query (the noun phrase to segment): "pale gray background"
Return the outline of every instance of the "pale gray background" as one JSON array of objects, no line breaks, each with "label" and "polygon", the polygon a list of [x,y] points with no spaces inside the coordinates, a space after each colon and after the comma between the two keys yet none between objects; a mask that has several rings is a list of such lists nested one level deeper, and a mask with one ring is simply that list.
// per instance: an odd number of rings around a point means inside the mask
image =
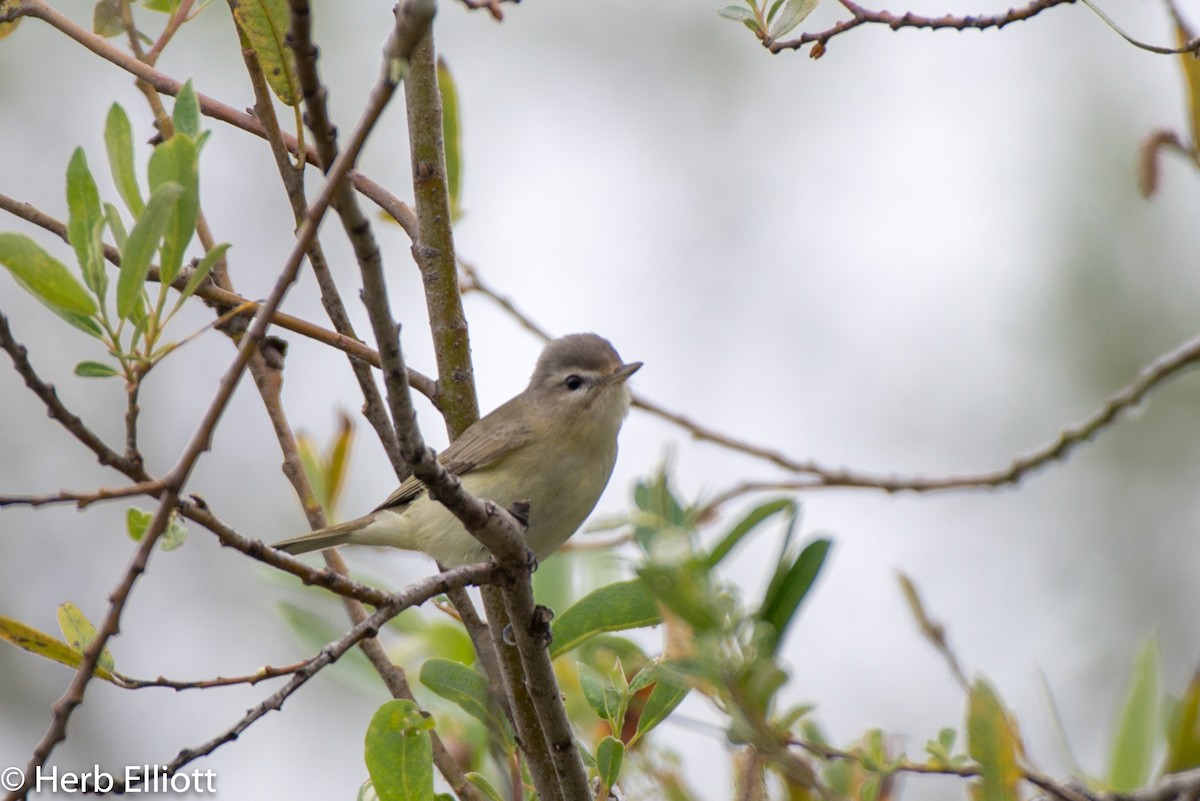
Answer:
[{"label": "pale gray background", "polygon": [[[1187,125],[1178,61],[1130,48],[1082,6],[1061,7],[997,33],[860,30],[833,41],[825,59],[765,54],[745,28],[716,16],[717,3],[559,0],[510,7],[504,25],[446,3],[436,29],[463,96],[467,216],[456,232],[461,253],[551,331],[600,330],[629,358],[645,361],[636,389],[711,425],[799,456],[862,469],[933,473],[998,467],[1088,413],[1150,359],[1194,334],[1197,177],[1178,159],[1167,160],[1163,193],[1150,204],[1136,197],[1134,162],[1139,143],[1154,127]],[[1019,716],[1032,758],[1048,771],[1066,770],[1038,673],[1049,679],[1084,767],[1100,772],[1130,659],[1151,631],[1161,639],[1167,685],[1178,693],[1196,665],[1197,382],[1192,376],[1176,381],[1070,461],[1041,471],[1017,489],[920,497],[841,490],[804,496],[806,532],[829,532],[837,546],[816,593],[789,639],[790,701],[819,701],[818,716],[838,743],[879,724],[912,753],[942,725],[960,725],[964,700],[938,659],[919,638],[894,584],[897,569],[913,575],[972,675],[985,672]],[[111,647],[125,673],[199,679],[297,660],[307,653],[279,620],[276,602],[296,595],[197,529],[182,552],[155,555]],[[32,20],[0,44],[0,190],[63,217],[63,174],[72,148],[82,143],[98,176],[106,172],[101,131],[114,98],[131,111],[140,142],[149,137],[149,116],[129,77]],[[220,798],[351,798],[364,776],[360,738],[383,693],[366,694],[327,675],[200,766],[218,770]],[[54,606],[69,599],[97,620],[134,547],[123,534],[124,503],[77,512],[67,507],[0,510],[0,613],[54,631]],[[96,681],[51,762],[65,771],[162,761],[224,729],[270,689],[123,692]],[[218,239],[232,242],[236,285],[249,297],[265,296],[291,243],[291,221],[263,142],[216,125],[202,162],[204,207]],[[244,383],[190,486],[239,530],[271,540],[304,527],[254,389]],[[39,493],[120,484],[52,422],[4,361],[0,374],[0,493]],[[43,376],[105,437],[120,442],[121,387],[72,377],[71,364],[103,354],[0,276],[0,305]],[[152,472],[172,465],[232,354],[226,340],[211,333],[154,372],[143,393],[143,442]],[[691,497],[773,471],[635,413],[624,430],[621,460],[600,511],[625,509],[630,485],[672,451],[678,486]],[[375,76],[390,3],[315,4],[334,114],[347,132]],[[0,764],[24,765],[71,673],[8,646],[0,646]],[[252,102],[225,5],[215,3],[168,52],[160,68],[239,108]],[[285,398],[295,426],[327,437],[338,409],[360,406],[343,357],[293,336]],[[523,386],[539,345],[484,301],[467,299],[482,405],[491,408]],[[432,369],[419,286],[401,231],[378,228],[411,362]],[[666,733],[706,798],[727,797],[722,738],[674,727]],[[394,105],[367,150],[363,169],[408,197],[402,106]],[[364,434],[343,511],[367,510],[392,488],[391,470]],[[1166,12],[1156,4],[1110,4],[1110,11],[1142,39],[1170,42]],[[420,558],[359,553],[354,560],[398,583],[429,568]],[[753,596],[775,540],[764,541],[739,557],[730,574]],[[309,275],[286,300],[287,311],[322,320]],[[325,244],[350,287],[355,269],[334,223]],[[961,798],[960,781],[931,781],[919,794]],[[181,334],[209,320],[200,308],[179,320]],[[69,1],[61,9],[86,24],[91,6]],[[839,17],[832,2],[816,12],[814,27]],[[429,415],[425,431],[441,445],[441,426]],[[64,260],[70,250],[32,232]],[[711,718],[703,704],[690,703],[690,717]],[[0,229],[32,231],[8,216]],[[984,2],[960,12],[1002,10]]]}]

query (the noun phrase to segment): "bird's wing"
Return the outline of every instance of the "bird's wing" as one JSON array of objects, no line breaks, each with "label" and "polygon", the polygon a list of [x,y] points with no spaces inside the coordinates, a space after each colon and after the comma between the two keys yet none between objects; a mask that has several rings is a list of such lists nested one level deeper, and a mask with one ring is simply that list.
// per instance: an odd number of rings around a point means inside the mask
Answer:
[{"label": "bird's wing", "polygon": [[[439,462],[451,473],[461,476],[499,461],[509,453],[527,442],[531,432],[527,426],[516,422],[505,425],[484,427],[477,424],[470,427],[444,451],[438,457]],[[375,511],[407,505],[425,492],[425,485],[415,477],[408,477]]]}]

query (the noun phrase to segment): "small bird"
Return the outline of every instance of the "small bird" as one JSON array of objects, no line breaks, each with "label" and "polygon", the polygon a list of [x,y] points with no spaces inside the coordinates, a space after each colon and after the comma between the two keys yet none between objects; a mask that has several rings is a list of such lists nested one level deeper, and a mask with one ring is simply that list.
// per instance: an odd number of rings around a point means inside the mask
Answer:
[{"label": "small bird", "polygon": [[[642,366],[641,362],[624,363],[609,341],[593,333],[582,333],[554,339],[542,351],[528,386],[519,394],[470,426],[439,457],[440,464],[459,477],[466,492],[507,509],[518,503],[528,503],[527,545],[540,561],[552,554],[576,531],[595,506],[612,473],[617,453],[617,436],[632,401],[627,379]],[[346,544],[381,545],[422,552],[448,567],[486,560],[488,552],[444,506],[428,497],[425,486],[412,476],[370,514],[276,543],[272,546],[295,555]]]}]

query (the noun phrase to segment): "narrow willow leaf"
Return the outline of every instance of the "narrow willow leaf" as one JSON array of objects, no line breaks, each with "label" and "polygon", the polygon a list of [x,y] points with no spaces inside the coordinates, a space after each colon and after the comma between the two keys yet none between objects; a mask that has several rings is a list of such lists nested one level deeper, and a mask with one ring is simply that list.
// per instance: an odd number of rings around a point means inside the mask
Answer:
[{"label": "narrow willow leaf", "polygon": [[1200,766],[1200,672],[1194,674],[1182,698],[1173,707],[1167,731],[1167,754],[1163,769],[1164,774],[1177,773]]},{"label": "narrow willow leaf", "polygon": [[611,736],[607,736],[598,744],[596,751],[596,764],[597,773],[601,781],[606,787],[610,788],[617,784],[622,766],[625,747],[621,741]]},{"label": "narrow willow leaf", "polygon": [[145,206],[135,174],[132,128],[127,114],[120,105],[114,104],[110,108],[106,122],[105,135],[106,149],[113,179],[119,194],[134,217],[139,217]]},{"label": "narrow willow leaf", "polygon": [[799,508],[794,500],[787,498],[780,498],[763,503],[751,511],[728,532],[709,554],[706,561],[710,567],[715,567],[741,542],[744,537],[765,521],[778,514],[782,513],[792,518],[796,517]]},{"label": "narrow willow leaf", "polygon": [[117,369],[108,364],[94,361],[85,360],[77,363],[73,369],[74,374],[81,377],[96,378],[103,378],[114,377],[120,375]]},{"label": "narrow willow leaf", "polygon": [[86,317],[94,315],[98,309],[95,301],[85,288],[64,265],[44,250],[29,237],[15,233],[0,233],[0,263],[9,269],[15,280],[27,291],[48,307],[58,312]]},{"label": "narrow willow leaf", "polygon": [[722,17],[736,21],[749,22],[755,22],[755,18],[752,12],[748,8],[741,6],[731,5],[718,9],[718,14]]},{"label": "narrow willow leaf", "polygon": [[124,250],[127,239],[127,231],[121,218],[119,210],[111,203],[106,202],[103,204],[104,210],[105,222],[112,236],[118,251]]},{"label": "narrow willow leaf", "polygon": [[140,299],[152,256],[172,219],[174,207],[184,192],[183,187],[173,181],[159,185],[155,190],[129,235],[122,257],[117,286],[117,312],[122,319],[131,319],[137,303]]},{"label": "narrow willow leaf", "polygon": [[352,419],[344,412],[339,415],[338,429],[329,449],[325,462],[327,467],[326,483],[326,510],[336,508],[345,483],[350,454],[354,439],[355,428]]},{"label": "narrow willow leaf", "polygon": [[551,658],[556,657],[573,649],[597,634],[661,624],[661,614],[653,594],[639,578],[603,586],[593,591],[564,611],[552,623],[553,641],[550,650]]},{"label": "narrow willow leaf", "polygon": [[458,90],[452,74],[440,55],[437,62],[437,79],[442,102],[443,134],[448,189],[452,222],[462,217],[461,199],[462,175],[462,144],[461,115]]},{"label": "narrow willow leaf", "polygon": [[1123,710],[1115,732],[1110,756],[1108,782],[1110,790],[1120,793],[1129,793],[1144,786],[1150,778],[1155,746],[1159,730],[1159,712],[1161,701],[1161,673],[1159,651],[1156,639],[1152,637],[1142,647],[1135,662]]},{"label": "narrow willow leaf", "polygon": [[770,34],[772,38],[782,37],[792,31],[804,21],[818,5],[819,0],[786,0],[785,5],[775,24],[771,26]]},{"label": "narrow willow leaf", "polygon": [[[1183,52],[1178,55],[1186,82],[1188,91],[1189,121],[1191,132],[1193,147],[1200,147],[1200,59],[1192,52]],[[1178,19],[1175,28],[1177,46],[1181,48],[1185,47],[1193,37],[1193,33],[1180,25]]]},{"label": "narrow willow leaf", "polygon": [[178,184],[183,190],[177,201],[173,203],[169,222],[162,235],[160,270],[161,281],[167,285],[174,280],[182,265],[184,253],[193,236],[199,209],[199,180],[197,154],[195,142],[189,136],[177,133],[155,149],[150,159],[148,173],[152,195],[161,186],[171,183]]},{"label": "narrow willow leaf", "polygon": [[[78,668],[83,659],[82,653],[72,648],[66,643],[52,636],[10,618],[0,616],[0,639],[5,640],[25,650],[72,668]],[[109,670],[97,665],[92,674],[98,678],[115,683],[116,679]]]},{"label": "narrow willow leaf", "polygon": [[467,772],[464,777],[478,790],[479,790],[488,801],[504,801],[503,797],[485,776],[477,772]]},{"label": "narrow willow leaf", "polygon": [[97,187],[82,148],[77,148],[72,155],[67,172],[68,230],[68,240],[74,249],[85,283],[99,299],[103,300],[107,284],[107,277],[104,270],[100,236],[103,223],[103,214]]},{"label": "narrow willow leaf", "polygon": [[[84,652],[95,637],[97,632],[95,627],[77,606],[69,602],[65,602],[58,607],[57,616],[60,629],[64,637],[72,648],[80,653]],[[113,670],[116,665],[109,649],[105,647],[98,658],[97,665],[109,671]]]},{"label": "narrow willow leaf", "polygon": [[383,704],[374,714],[365,736],[365,760],[374,789],[380,801],[434,801],[432,748],[429,730],[432,726],[432,720],[423,714],[414,702],[404,699],[394,699]]},{"label": "narrow willow leaf", "polygon": [[177,305],[189,298],[201,285],[215,266],[230,248],[230,243],[221,243],[214,246],[197,264],[180,295]]},{"label": "narrow willow leaf", "polygon": [[631,745],[666,719],[684,699],[690,691],[690,687],[669,669],[660,670],[658,680],[642,708],[635,733],[630,742]]},{"label": "narrow willow leaf", "polygon": [[176,132],[188,136],[194,140],[201,134],[201,115],[197,96],[191,78],[183,84],[177,95],[172,114],[172,121]]},{"label": "narrow willow leaf", "polygon": [[763,604],[758,614],[759,619],[771,625],[775,633],[773,647],[778,648],[799,607],[811,589],[823,565],[831,546],[831,540],[818,539],[806,546],[787,570],[777,575],[768,588]]},{"label": "narrow willow leaf", "polygon": [[294,54],[286,44],[286,35],[290,25],[288,0],[237,0],[230,3],[235,21],[255,52],[265,78],[271,89],[286,106],[297,106],[300,96],[295,70]]},{"label": "narrow willow leaf", "polygon": [[1019,744],[1005,709],[995,692],[985,680],[979,679],[971,688],[968,707],[967,734],[968,753],[981,767],[975,798],[979,801],[1019,801],[1018,789],[1021,773],[1017,760]]}]

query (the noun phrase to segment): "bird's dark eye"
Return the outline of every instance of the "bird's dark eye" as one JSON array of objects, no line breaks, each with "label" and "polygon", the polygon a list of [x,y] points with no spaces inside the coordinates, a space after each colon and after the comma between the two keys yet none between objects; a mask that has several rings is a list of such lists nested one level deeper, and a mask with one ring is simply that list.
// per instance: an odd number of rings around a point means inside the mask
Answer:
[{"label": "bird's dark eye", "polygon": [[575,391],[581,388],[585,382],[579,375],[572,374],[565,379],[564,383],[568,390]]}]

